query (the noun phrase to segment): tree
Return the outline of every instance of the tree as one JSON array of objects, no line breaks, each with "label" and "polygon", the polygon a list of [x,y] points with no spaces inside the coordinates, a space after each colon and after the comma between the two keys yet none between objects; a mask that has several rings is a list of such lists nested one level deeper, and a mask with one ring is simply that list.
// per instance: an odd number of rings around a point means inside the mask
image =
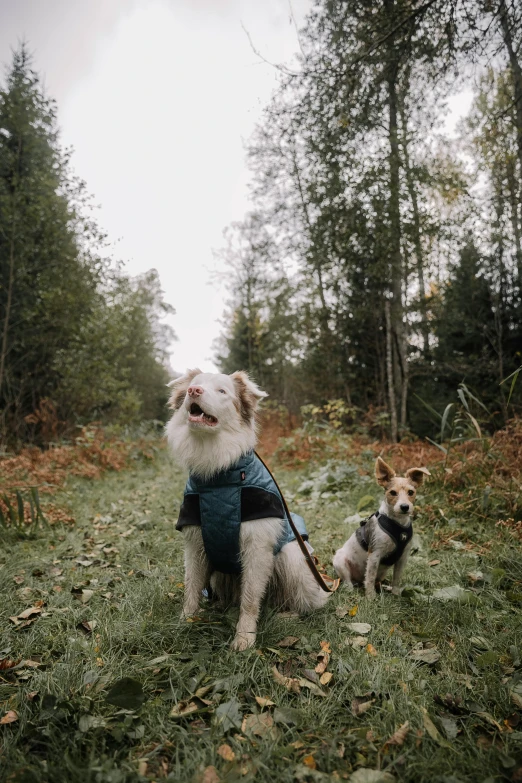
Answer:
[{"label": "tree", "polygon": [[[69,154],[60,148],[55,105],[44,93],[24,44],[16,52],[4,86],[0,91],[0,437],[1,441],[39,437],[38,412],[44,400],[64,426],[105,413],[116,420],[120,414],[128,417],[129,400],[134,397],[134,418],[152,411],[145,398],[159,400],[166,377],[164,344],[160,351],[161,338],[172,339],[158,321],[158,314],[165,309],[155,274],[133,282],[104,257],[104,237],[89,213],[85,185],[70,175]],[[94,382],[103,366],[107,383],[103,390]],[[158,405],[153,403],[154,415],[158,414]],[[107,402],[100,406],[100,394]]]}]

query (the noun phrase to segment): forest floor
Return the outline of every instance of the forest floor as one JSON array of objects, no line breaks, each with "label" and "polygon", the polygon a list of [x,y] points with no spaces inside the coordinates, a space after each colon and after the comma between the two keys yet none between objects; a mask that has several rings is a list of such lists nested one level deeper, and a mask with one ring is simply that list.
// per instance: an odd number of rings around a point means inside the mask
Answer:
[{"label": "forest floor", "polygon": [[[331,556],[358,524],[358,516],[376,508],[381,493],[372,478],[374,458],[379,452],[399,470],[422,462],[433,472],[417,503],[415,551],[407,565],[400,599],[385,590],[370,604],[361,592],[337,591],[324,611],[306,619],[264,608],[255,649],[234,655],[229,650],[238,610],[221,613],[204,603],[195,622],[180,621],[183,581],[181,536],[173,530],[185,479],[159,443],[85,445],[78,470],[75,450],[50,458],[38,481],[53,485],[41,503],[52,524],[30,536],[15,528],[0,532],[0,781],[48,783],[119,783],[166,780],[197,783],[349,780],[353,783],[522,781],[522,555],[520,515],[520,471],[521,429],[519,423],[487,444],[459,450],[447,459],[434,447],[416,443],[391,447],[347,438],[288,434],[270,460],[292,506],[306,518],[312,544],[331,574]],[[34,481],[41,462],[34,451],[24,463],[2,460],[4,487]]]}]

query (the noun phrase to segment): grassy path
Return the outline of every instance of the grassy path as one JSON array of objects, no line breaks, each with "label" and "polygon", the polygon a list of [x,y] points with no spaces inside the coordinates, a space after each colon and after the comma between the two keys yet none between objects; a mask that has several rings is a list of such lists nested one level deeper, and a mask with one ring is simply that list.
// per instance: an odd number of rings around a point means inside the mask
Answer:
[{"label": "grassy path", "polygon": [[[473,552],[454,544],[432,551],[433,533],[418,515],[419,550],[407,567],[403,597],[394,600],[386,591],[371,605],[361,595],[339,591],[322,614],[303,619],[265,609],[256,650],[232,655],[228,649],[237,615],[233,608],[225,615],[203,607],[200,622],[180,623],[182,568],[181,537],[173,528],[184,481],[162,451],[156,461],[96,481],[74,480],[67,483],[67,500],[77,521],[73,528],[48,530],[29,542],[6,537],[0,544],[0,720],[0,781],[67,783],[111,783],[165,779],[173,781],[313,781],[350,779],[355,783],[386,781],[522,781],[521,552],[492,527],[493,547]],[[293,502],[306,518],[316,551],[326,563],[354,526],[344,523],[364,494],[379,495],[372,483],[355,474],[347,497],[332,495],[316,502],[296,493]],[[292,496],[304,476],[280,471],[281,480]],[[313,673],[318,661],[327,662],[326,677]],[[33,615],[18,617],[32,607]]]}]

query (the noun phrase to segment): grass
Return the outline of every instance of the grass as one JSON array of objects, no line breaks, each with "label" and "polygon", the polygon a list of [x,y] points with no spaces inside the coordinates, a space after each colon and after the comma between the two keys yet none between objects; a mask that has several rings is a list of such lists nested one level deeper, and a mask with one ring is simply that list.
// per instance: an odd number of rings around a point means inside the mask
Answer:
[{"label": "grass", "polygon": [[[185,479],[160,449],[154,460],[136,459],[134,467],[93,480],[70,477],[61,491],[75,526],[58,524],[30,539],[3,532],[0,554],[0,714],[18,717],[0,727],[0,780],[45,783],[124,783],[138,781],[275,781],[378,780],[365,770],[378,770],[410,783],[522,780],[522,552],[513,527],[498,527],[495,516],[474,512],[469,503],[455,520],[441,468],[422,492],[415,529],[420,549],[409,561],[400,600],[383,591],[373,604],[360,593],[337,592],[324,612],[302,619],[264,608],[256,649],[236,655],[228,650],[238,612],[232,609],[224,615],[203,605],[199,622],[180,622],[183,577],[181,537],[173,528]],[[356,458],[362,472],[351,475],[344,489],[314,500],[296,491],[313,467],[277,471],[293,507],[305,516],[316,552],[326,564],[357,523],[345,523],[365,494],[379,498],[379,490],[364,473],[370,471],[374,452],[364,451]],[[306,683],[305,670],[315,670],[322,641],[330,644],[330,683],[294,692],[275,682],[273,669]],[[370,623],[366,644],[356,649],[350,644],[350,622]],[[421,664],[410,656],[430,650],[441,655],[433,665]],[[124,677],[140,685],[124,684],[122,701],[110,689]],[[386,742],[407,721],[403,745]],[[192,701],[198,711],[171,718],[173,707],[180,712]],[[32,606],[39,611],[14,623],[11,619]],[[432,596],[439,588],[456,586],[443,600]],[[268,698],[276,705],[260,707],[255,696]],[[292,647],[280,647],[280,640],[295,636]]]}]

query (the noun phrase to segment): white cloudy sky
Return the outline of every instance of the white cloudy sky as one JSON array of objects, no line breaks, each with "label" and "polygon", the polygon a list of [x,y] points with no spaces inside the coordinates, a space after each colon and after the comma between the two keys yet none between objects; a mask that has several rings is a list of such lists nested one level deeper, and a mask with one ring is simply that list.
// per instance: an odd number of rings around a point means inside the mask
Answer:
[{"label": "white cloudy sky", "polygon": [[[35,55],[35,68],[44,75],[47,91],[57,99],[63,144],[74,146],[73,166],[100,205],[99,222],[115,243],[115,256],[126,260],[126,270],[135,275],[151,267],[158,268],[167,300],[177,309],[172,322],[179,339],[172,347],[172,365],[177,371],[196,364],[212,370],[212,343],[219,331],[226,295],[223,285],[208,283],[217,264],[212,251],[222,246],[222,233],[227,224],[242,217],[248,206],[244,144],[276,84],[276,71],[255,57],[241,24],[245,26],[263,55],[276,62],[290,62],[298,46],[288,0],[63,0],[0,0],[0,60],[5,64],[10,60],[10,49],[24,38]],[[300,22],[310,5],[309,0],[292,0],[293,13]]]},{"label": "white cloudy sky", "polygon": [[[227,293],[212,273],[221,271],[212,251],[221,247],[223,229],[248,210],[247,173],[243,146],[276,84],[277,71],[255,57],[241,24],[249,31],[257,47],[270,61],[291,63],[298,48],[296,32],[291,20],[289,0],[53,0],[0,0],[0,61],[8,64],[11,48],[24,38],[35,55],[35,68],[43,74],[49,94],[57,99],[63,144],[74,147],[73,165],[100,206],[99,222],[114,243],[114,256],[126,260],[128,273],[137,274],[153,267],[158,268],[167,300],[177,309],[171,322],[180,340],[172,345],[172,367],[177,370],[196,365],[213,370],[212,344],[219,331]],[[291,0],[297,23],[302,22],[312,0]],[[453,119],[467,106],[457,97]]]}]

